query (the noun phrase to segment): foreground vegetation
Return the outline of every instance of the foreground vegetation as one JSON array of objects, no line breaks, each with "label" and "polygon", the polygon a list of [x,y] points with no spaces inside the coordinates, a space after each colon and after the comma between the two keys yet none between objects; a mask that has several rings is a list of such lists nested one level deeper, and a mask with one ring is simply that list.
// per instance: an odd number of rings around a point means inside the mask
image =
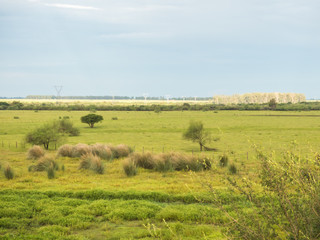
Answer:
[{"label": "foreground vegetation", "polygon": [[[0,239],[201,239],[227,239],[227,236],[241,234],[249,239],[264,239],[290,239],[317,239],[318,219],[308,211],[312,205],[318,214],[317,198],[312,198],[318,185],[310,185],[319,175],[317,161],[320,147],[319,122],[320,112],[287,112],[280,114],[276,112],[190,112],[97,112],[105,119],[93,128],[83,125],[80,120],[84,112],[26,111],[0,111],[0,150]],[[32,153],[28,152],[31,145],[20,144],[27,133],[43,124],[67,116],[80,131],[80,135],[67,137],[59,146],[52,145],[45,151],[35,148]],[[207,144],[217,151],[200,153],[199,144],[183,139],[183,132],[188,128],[190,120],[201,121],[212,136],[221,140]],[[212,167],[195,172],[186,167],[180,171],[176,170],[172,161],[167,171],[158,171],[156,166],[173,154],[178,155],[186,156],[178,159],[208,159]],[[141,164],[136,173],[128,177],[124,169],[125,156],[113,159],[111,147],[106,151],[107,142],[117,146],[124,144],[131,147],[133,163],[137,165]],[[102,174],[96,171],[79,167],[83,158],[76,151],[87,148],[100,157],[104,167]],[[290,166],[291,173],[298,172],[293,169],[305,169],[298,176],[303,176],[307,180],[304,193],[296,191],[298,185],[289,178],[276,178],[284,173],[285,166]],[[59,168],[51,179],[46,171],[30,171],[28,167],[37,165],[39,160],[44,157],[51,158]],[[283,201],[284,206],[294,205],[301,221],[311,221],[309,230],[305,231],[304,224],[296,221],[297,226],[290,224],[290,219],[295,219],[294,212],[289,209],[288,219],[276,203],[287,196],[290,201]],[[147,160],[156,163],[152,168],[142,167],[140,157],[145,155],[150,156]],[[13,179],[8,180],[3,172],[9,166],[14,171]],[[243,224],[261,235],[250,235],[246,229],[240,228]],[[270,212],[275,222],[269,222],[265,212]],[[275,173],[276,182],[270,182],[270,172]],[[283,186],[288,192],[276,190],[274,186]],[[254,145],[258,145],[262,154],[258,154]],[[232,218],[237,219],[242,225],[236,225]],[[289,161],[299,165],[284,165]],[[291,228],[300,230],[295,232]]]}]

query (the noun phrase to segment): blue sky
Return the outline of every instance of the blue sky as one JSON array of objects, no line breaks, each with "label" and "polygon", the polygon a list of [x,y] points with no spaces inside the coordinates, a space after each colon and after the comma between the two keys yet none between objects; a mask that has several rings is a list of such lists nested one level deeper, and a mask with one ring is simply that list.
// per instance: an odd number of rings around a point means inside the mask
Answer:
[{"label": "blue sky", "polygon": [[140,0],[0,0],[0,96],[8,97],[34,95],[55,95],[54,85],[63,85],[62,95],[117,95],[140,96],[144,93],[154,96],[212,96],[216,94],[237,94],[253,92],[290,92],[305,93],[308,98],[320,98],[320,0]]}]

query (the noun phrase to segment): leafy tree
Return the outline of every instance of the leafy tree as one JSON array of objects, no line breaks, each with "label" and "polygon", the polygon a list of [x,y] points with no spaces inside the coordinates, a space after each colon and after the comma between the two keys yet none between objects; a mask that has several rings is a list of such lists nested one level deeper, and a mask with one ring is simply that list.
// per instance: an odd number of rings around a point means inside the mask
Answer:
[{"label": "leafy tree", "polygon": [[85,116],[83,116],[81,117],[81,121],[82,123],[86,123],[91,127],[89,128],[93,128],[95,123],[101,122],[103,119],[104,118],[100,115],[94,114],[89,114]]},{"label": "leafy tree", "polygon": [[59,129],[59,125],[55,122],[50,124],[46,124],[32,131],[27,134],[25,139],[27,143],[30,143],[34,145],[43,145],[45,149],[49,149],[49,144],[53,142],[57,142],[62,139],[62,135],[60,133]]},{"label": "leafy tree", "polygon": [[203,147],[206,149],[208,149],[205,145],[206,143],[211,141],[211,137],[210,132],[204,129],[203,124],[202,122],[198,121],[191,121],[187,130],[183,133],[183,137],[188,140],[199,143],[200,147],[200,151],[202,151]]}]

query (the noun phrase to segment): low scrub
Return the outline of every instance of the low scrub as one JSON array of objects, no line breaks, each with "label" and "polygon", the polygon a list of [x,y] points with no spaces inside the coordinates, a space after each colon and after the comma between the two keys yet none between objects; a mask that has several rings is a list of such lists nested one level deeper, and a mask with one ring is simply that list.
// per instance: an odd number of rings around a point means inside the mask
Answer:
[{"label": "low scrub", "polygon": [[91,147],[89,145],[80,143],[76,145],[75,145],[72,150],[72,157],[81,157],[83,155],[87,155],[85,154],[91,153]]},{"label": "low scrub", "polygon": [[97,173],[99,174],[103,174],[104,172],[104,165],[102,161],[101,162],[101,158],[91,153],[89,153],[84,155],[83,155],[80,162],[79,169],[88,169],[92,170]]},{"label": "low scrub", "polygon": [[97,144],[99,143],[95,144],[91,146],[91,150],[93,154],[98,156],[102,159],[108,160],[112,159],[112,155],[113,155],[111,150],[108,146],[103,144]]},{"label": "low scrub", "polygon": [[62,145],[61,148],[60,146],[57,152],[57,157],[72,157],[73,155],[72,156],[73,152],[73,146],[68,144],[64,144],[66,145]]},{"label": "low scrub", "polygon": [[27,159],[31,159],[33,160],[38,159],[44,156],[45,154],[45,153],[44,149],[37,145],[35,145],[29,149],[27,153]]}]

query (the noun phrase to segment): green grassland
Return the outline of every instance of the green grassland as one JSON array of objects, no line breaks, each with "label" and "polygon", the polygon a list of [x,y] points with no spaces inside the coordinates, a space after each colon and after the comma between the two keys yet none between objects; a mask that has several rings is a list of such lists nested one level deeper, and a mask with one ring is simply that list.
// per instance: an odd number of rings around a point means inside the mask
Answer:
[{"label": "green grassland", "polygon": [[[224,183],[224,179],[231,174],[227,170],[218,167],[218,159],[221,154],[228,154],[230,162],[235,163],[239,171],[235,177],[256,179],[260,167],[255,156],[253,145],[257,145],[267,153],[275,153],[280,157],[285,150],[292,149],[304,155],[314,155],[320,148],[320,112],[222,111],[216,112],[208,111],[204,112],[182,111],[156,113],[152,112],[95,112],[105,118],[93,128],[80,122],[80,117],[88,113],[73,111],[0,111],[0,163],[2,167],[9,163],[14,170],[15,178],[8,181],[0,170],[0,239],[177,239],[224,239],[223,230],[228,220],[211,201],[206,189],[202,186],[204,181],[208,181],[221,192],[227,208],[232,208],[236,205],[246,209],[241,197],[230,193]],[[67,158],[60,158],[56,161],[65,167],[65,171],[58,171],[56,178],[49,180],[45,172],[28,172],[28,168],[34,161],[25,159],[28,146],[23,144],[25,133],[45,123],[68,115],[75,126],[80,128],[80,136],[66,138],[63,143],[75,144],[80,143],[92,144],[97,143],[127,144],[137,152],[148,151],[156,153],[175,151],[191,154],[205,154],[213,160],[213,170],[194,173],[185,171],[162,173],[140,169],[137,176],[129,178],[123,173],[121,159],[105,163],[106,171],[102,176],[86,170],[78,170],[79,159]],[[191,120],[201,120],[217,141],[213,141],[207,145],[219,149],[215,152],[199,153],[199,146],[182,138],[182,134]],[[55,156],[55,148],[53,144],[47,154]],[[111,120],[115,116],[119,120]]]}]

